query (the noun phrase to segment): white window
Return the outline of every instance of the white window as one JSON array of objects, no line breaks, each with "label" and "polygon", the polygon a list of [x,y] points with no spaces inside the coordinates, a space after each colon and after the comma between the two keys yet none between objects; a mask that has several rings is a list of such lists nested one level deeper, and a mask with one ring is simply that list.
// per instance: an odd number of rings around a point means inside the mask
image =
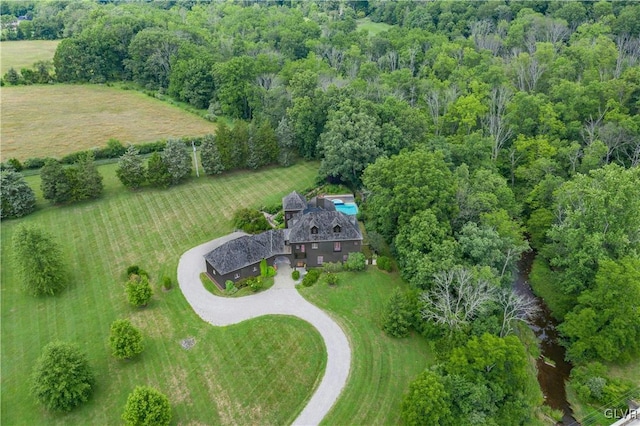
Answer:
[{"label": "white window", "polygon": [[310,248],[314,249],[318,249],[318,243],[312,243],[312,247]]},{"label": "white window", "polygon": [[341,251],[341,242],[334,242],[334,252],[338,252]]},{"label": "white window", "polygon": [[303,243],[300,247],[302,253],[305,253],[305,246]]},{"label": "white window", "polygon": [[317,259],[317,264],[319,265],[323,265],[323,256],[318,256]]},{"label": "white window", "polygon": [[237,272],[234,276],[234,279],[238,279],[240,278],[240,274],[238,273]]}]

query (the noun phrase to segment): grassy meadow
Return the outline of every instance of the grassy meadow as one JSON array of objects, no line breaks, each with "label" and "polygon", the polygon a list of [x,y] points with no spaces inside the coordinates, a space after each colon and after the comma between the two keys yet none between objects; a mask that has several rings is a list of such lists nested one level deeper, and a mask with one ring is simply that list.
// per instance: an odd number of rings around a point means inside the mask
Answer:
[{"label": "grassy meadow", "polygon": [[334,288],[323,283],[317,284],[312,287],[300,289],[301,294],[308,300],[331,314],[346,332],[352,347],[352,365],[349,380],[339,400],[324,420],[323,424],[347,425],[399,424],[402,398],[410,383],[418,374],[435,361],[434,353],[429,343],[424,337],[414,334],[407,338],[399,339],[390,337],[382,331],[382,321],[381,317],[384,307],[394,288],[407,286],[397,275],[383,272],[374,267],[369,267],[367,273],[340,273],[340,283]]},{"label": "grassy meadow", "polygon": [[357,30],[367,30],[370,36],[375,36],[381,32],[386,31],[394,26],[381,22],[373,22],[368,18],[362,18],[357,20]]},{"label": "grassy meadow", "polygon": [[4,159],[15,157],[22,161],[34,157],[59,157],[77,151],[104,146],[111,137],[120,140],[122,144],[148,142],[171,137],[198,136],[214,132],[216,125],[195,115],[139,92],[98,85],[57,85],[3,87],[0,93],[1,126],[0,133],[0,156]]},{"label": "grassy meadow", "polygon": [[[98,167],[105,180],[105,193],[101,199],[67,206],[51,206],[39,199],[37,212],[23,219],[3,221],[1,225],[1,424],[107,425],[118,424],[127,396],[136,385],[152,385],[168,395],[172,405],[175,424],[285,424],[293,421],[313,392],[324,370],[326,353],[321,336],[308,324],[295,318],[276,316],[264,317],[227,327],[213,327],[203,322],[191,309],[177,287],[165,292],[161,290],[160,279],[165,274],[175,280],[179,256],[189,248],[232,231],[231,217],[236,208],[275,203],[289,191],[310,186],[316,176],[317,163],[301,163],[286,169],[271,168],[255,172],[237,172],[213,178],[201,177],[167,190],[143,189],[137,192],[125,191],[114,176],[115,164]],[[29,394],[29,374],[46,343],[57,339],[76,342],[87,354],[97,376],[97,386],[90,402],[67,414],[51,414],[42,409]],[[36,224],[50,232],[63,249],[71,284],[63,293],[55,297],[32,298],[22,292],[10,260],[12,234],[20,223]],[[112,358],[107,343],[110,324],[118,318],[129,318],[143,333],[147,346],[139,358],[126,362]],[[135,309],[127,304],[124,292],[125,268],[136,263],[150,273],[154,290],[153,299],[147,308]],[[185,338],[194,338],[196,343],[189,351],[179,344]],[[26,177],[33,189],[39,187],[39,175]]]},{"label": "grassy meadow", "polygon": [[34,63],[38,61],[52,61],[56,50],[60,40],[24,40],[22,41],[4,41],[0,42],[0,74],[3,76],[11,67],[18,71],[24,68],[31,68]]}]

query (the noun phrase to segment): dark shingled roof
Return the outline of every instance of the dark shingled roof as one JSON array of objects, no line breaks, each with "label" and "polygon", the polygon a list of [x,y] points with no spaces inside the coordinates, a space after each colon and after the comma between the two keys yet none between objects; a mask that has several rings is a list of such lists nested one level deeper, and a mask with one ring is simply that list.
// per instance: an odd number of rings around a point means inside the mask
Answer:
[{"label": "dark shingled roof", "polygon": [[304,210],[307,206],[307,202],[304,196],[294,191],[282,198],[283,210]]},{"label": "dark shingled roof", "polygon": [[[291,243],[333,241],[350,240],[362,240],[362,236],[355,217],[344,215],[342,212],[321,210],[317,209],[304,214],[296,214],[289,223],[290,232],[289,239],[290,244]],[[318,229],[318,234],[312,234],[310,230],[315,225]],[[337,224],[341,229],[339,233],[333,232],[333,229]]]},{"label": "dark shingled roof", "polygon": [[261,261],[275,255],[285,254],[284,234],[284,230],[271,230],[257,235],[243,236],[228,242],[218,247],[205,255],[205,259],[217,270],[219,274],[223,275]]}]

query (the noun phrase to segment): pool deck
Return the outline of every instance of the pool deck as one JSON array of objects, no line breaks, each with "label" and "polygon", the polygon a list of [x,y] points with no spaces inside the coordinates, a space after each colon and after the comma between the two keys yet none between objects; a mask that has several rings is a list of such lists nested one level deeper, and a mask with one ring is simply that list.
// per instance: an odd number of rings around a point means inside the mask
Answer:
[{"label": "pool deck", "polygon": [[354,203],[355,205],[355,199],[353,195],[351,194],[340,194],[338,195],[324,195],[323,198],[330,200],[340,200],[344,203]]}]

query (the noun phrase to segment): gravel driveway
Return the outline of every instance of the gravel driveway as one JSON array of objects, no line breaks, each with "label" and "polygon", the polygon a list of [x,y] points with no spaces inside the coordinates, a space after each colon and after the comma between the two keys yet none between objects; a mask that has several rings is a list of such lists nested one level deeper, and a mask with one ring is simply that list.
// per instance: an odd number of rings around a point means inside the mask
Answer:
[{"label": "gravel driveway", "polygon": [[285,265],[280,265],[273,287],[263,292],[240,298],[225,298],[214,296],[203,287],[199,276],[205,269],[204,255],[223,243],[246,234],[237,232],[193,248],[182,255],[179,262],[177,275],[180,288],[189,303],[197,314],[205,321],[213,325],[220,326],[235,324],[245,320],[265,315],[278,314],[296,316],[308,322],[318,330],[324,340],[327,352],[326,370],[321,382],[306,406],[294,422],[297,425],[312,425],[319,424],[338,398],[347,381],[351,360],[351,352],[347,337],[339,326],[323,311],[304,299],[295,288],[291,275],[291,268]]}]

